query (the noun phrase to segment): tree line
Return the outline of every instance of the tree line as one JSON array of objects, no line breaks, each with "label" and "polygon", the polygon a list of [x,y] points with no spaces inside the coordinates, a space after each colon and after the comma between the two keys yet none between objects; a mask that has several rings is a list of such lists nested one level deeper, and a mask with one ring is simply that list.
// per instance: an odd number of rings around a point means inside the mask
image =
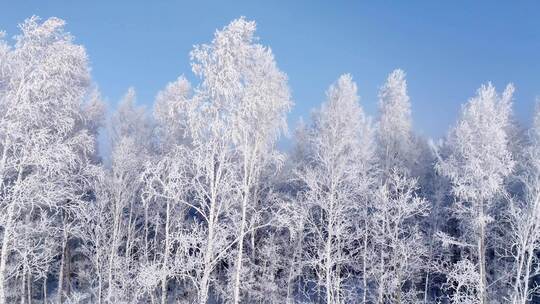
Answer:
[{"label": "tree line", "polygon": [[[285,73],[278,68],[271,49],[258,43],[255,22],[240,18],[216,32],[208,44],[195,45],[190,55],[196,85],[181,76],[157,94],[151,111],[136,104],[136,91],[130,88],[110,117],[91,76],[87,53],[64,28],[62,19],[31,17],[22,23],[13,43],[0,34],[0,303],[456,303],[533,303],[539,290],[540,208],[540,111],[536,111],[531,128],[520,125],[512,116],[513,85],[509,84],[502,92],[487,82],[463,106],[459,118],[444,138],[436,142],[414,134],[405,72],[398,69],[391,72],[379,92],[379,112],[375,120],[364,113],[352,75],[344,74],[328,87],[325,102],[292,132],[287,130],[287,114],[293,105]],[[97,135],[106,128],[111,146],[110,164],[98,153]],[[281,137],[293,133],[293,146],[285,152],[275,148]]]}]

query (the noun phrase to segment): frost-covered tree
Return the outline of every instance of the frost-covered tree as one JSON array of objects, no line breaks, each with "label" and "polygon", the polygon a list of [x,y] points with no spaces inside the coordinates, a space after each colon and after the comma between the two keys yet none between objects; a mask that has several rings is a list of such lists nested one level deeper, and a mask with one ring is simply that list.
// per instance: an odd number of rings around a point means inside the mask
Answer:
[{"label": "frost-covered tree", "polygon": [[395,169],[383,185],[375,192],[374,196],[372,220],[374,254],[372,258],[374,263],[373,277],[377,287],[377,303],[391,302],[396,303],[417,303],[420,293],[416,288],[420,276],[423,270],[427,249],[423,235],[418,225],[422,217],[426,216],[429,210],[428,202],[417,195],[417,189],[416,180],[405,177]]},{"label": "frost-covered tree", "polygon": [[201,91],[202,97],[210,100],[225,111],[219,114],[225,119],[222,132],[230,134],[237,159],[237,177],[240,181],[241,193],[238,233],[239,240],[236,249],[235,271],[232,286],[233,303],[239,303],[242,297],[241,291],[243,268],[245,261],[245,235],[253,232],[258,223],[252,213],[257,212],[261,185],[261,174],[266,167],[273,164],[281,158],[274,148],[274,144],[281,133],[286,130],[285,116],[291,105],[285,74],[278,69],[271,50],[255,42],[255,23],[241,18],[232,22],[222,30],[216,32],[212,43],[198,46],[192,51],[193,71],[202,78]]},{"label": "frost-covered tree", "polygon": [[80,245],[79,250],[86,258],[88,262],[90,275],[85,277],[85,283],[88,287],[87,291],[91,294],[93,302],[98,303],[104,303],[107,289],[107,284],[111,257],[111,233],[113,230],[113,214],[110,203],[113,199],[109,182],[109,177],[105,169],[99,168],[93,175],[92,184],[93,202],[85,205],[78,216],[80,224],[75,234],[80,241]]},{"label": "frost-covered tree", "polygon": [[427,147],[419,158],[419,162],[424,168],[423,173],[419,174],[417,178],[418,193],[429,201],[430,208],[428,213],[418,224],[420,229],[424,235],[428,252],[425,258],[423,267],[424,275],[424,303],[434,300],[436,294],[444,292],[441,283],[444,279],[444,273],[447,271],[439,271],[440,265],[445,263],[447,259],[451,259],[452,254],[449,248],[440,245],[440,240],[438,236],[438,232],[449,228],[450,209],[451,185],[446,177],[439,174],[434,167],[436,163],[438,154],[445,155],[446,151],[446,147],[442,141],[436,144],[430,140]]},{"label": "frost-covered tree", "polygon": [[[231,213],[235,202],[239,200],[233,160],[234,155],[231,143],[231,133],[227,132],[226,117],[222,116],[226,105],[214,102],[206,97],[204,91],[198,92],[197,96],[189,97],[189,85],[184,78],[180,78],[175,82],[170,84],[158,96],[155,113],[161,125],[161,140],[168,138],[168,143],[174,143],[171,147],[175,153],[172,161],[181,163],[187,179],[187,199],[181,201],[185,207],[191,209],[194,215],[193,234],[182,233],[182,240],[191,239],[191,244],[196,247],[196,255],[187,256],[177,255],[180,259],[197,261],[188,269],[182,269],[183,273],[190,273],[189,280],[197,292],[192,301],[206,304],[210,296],[210,288],[215,278],[214,270],[230,253],[232,248],[238,240],[234,239],[231,223]],[[182,244],[186,243],[179,239]]]},{"label": "frost-covered tree", "polygon": [[153,204],[149,207],[158,210],[154,220],[153,263],[148,265],[157,264],[159,268],[160,296],[162,304],[166,304],[168,300],[169,279],[175,278],[175,266],[183,266],[181,265],[174,265],[173,260],[176,253],[178,242],[183,240],[174,237],[182,231],[187,210],[186,204],[189,178],[185,169],[186,162],[181,150],[179,150],[167,155],[153,163],[149,163],[143,175],[143,179],[145,186],[142,194],[146,200],[145,204]]},{"label": "frost-covered tree", "polygon": [[488,226],[493,220],[494,198],[503,191],[504,179],[511,173],[514,166],[514,161],[509,145],[508,131],[511,126],[511,102],[514,89],[512,85],[507,86],[503,94],[499,95],[491,84],[481,86],[476,96],[471,99],[463,109],[459,120],[448,136],[449,153],[444,159],[440,159],[437,165],[439,172],[450,179],[453,193],[457,199],[452,208],[456,218],[460,221],[463,234],[459,240],[454,240],[450,237],[444,236],[443,241],[447,243],[457,244],[475,251],[475,260],[479,274],[478,290],[481,303],[486,303],[490,300],[487,293],[486,252],[486,242],[488,238]]},{"label": "frost-covered tree", "polygon": [[517,179],[523,190],[523,195],[513,195],[505,212],[501,217],[502,229],[507,234],[503,241],[505,247],[502,256],[511,260],[511,273],[507,280],[510,289],[509,300],[513,303],[528,303],[540,290],[538,284],[533,282],[540,274],[540,266],[538,258],[538,252],[540,248],[540,134],[540,109],[538,103],[532,125],[528,135],[528,146],[524,150],[518,170]]},{"label": "frost-covered tree", "polygon": [[395,69],[388,77],[385,84],[381,88],[379,92],[379,109],[378,134],[378,155],[383,176],[390,175],[393,169],[410,171],[414,155],[410,98],[407,94],[407,84],[404,71],[400,69]]},{"label": "frost-covered tree", "polygon": [[42,22],[35,16],[21,24],[15,45],[7,51],[2,46],[2,82],[0,94],[1,121],[0,132],[0,142],[2,153],[0,164],[1,209],[2,247],[0,258],[0,303],[14,300],[7,298],[8,287],[14,274],[9,272],[11,263],[24,257],[14,252],[14,239],[18,230],[35,223],[35,217],[51,222],[42,227],[55,227],[59,233],[49,229],[41,236],[44,242],[52,235],[62,235],[58,252],[60,262],[58,272],[58,302],[62,302],[65,272],[66,250],[69,236],[67,228],[79,205],[83,203],[89,163],[94,154],[94,138],[90,130],[83,104],[90,87],[90,79],[87,56],[83,47],[73,43],[73,37],[64,31],[64,20],[52,18]]},{"label": "frost-covered tree", "polygon": [[462,259],[455,264],[447,273],[447,280],[444,287],[449,291],[450,297],[450,303],[455,304],[477,304],[481,303],[481,298],[478,281],[480,280],[479,273],[477,269],[478,264],[476,264],[467,259]]},{"label": "frost-covered tree", "polygon": [[109,187],[110,195],[110,204],[109,208],[111,223],[110,238],[108,246],[110,252],[108,256],[107,299],[113,301],[129,298],[131,294],[124,292],[135,287],[127,285],[125,274],[134,267],[131,256],[134,247],[136,227],[142,218],[140,194],[142,185],[140,177],[145,163],[151,152],[152,134],[152,129],[148,115],[143,107],[137,107],[135,103],[135,89],[130,88],[120,103],[117,110],[113,115],[110,122],[111,144],[111,167],[108,173],[105,187]]},{"label": "frost-covered tree", "polygon": [[202,127],[202,121],[198,123],[193,115],[198,103],[192,100],[192,91],[191,84],[184,76],[180,76],[178,79],[170,83],[161,91],[157,95],[154,106],[153,115],[156,123],[155,130],[157,149],[159,153],[166,153],[178,145],[186,144],[190,144],[190,134],[192,127]]},{"label": "frost-covered tree", "polygon": [[319,111],[315,112],[307,137],[308,152],[303,166],[297,173],[304,189],[300,192],[301,200],[305,201],[307,209],[305,251],[307,262],[316,274],[315,281],[320,291],[319,296],[326,298],[326,303],[341,303],[346,301],[346,288],[344,280],[347,276],[347,269],[354,262],[347,248],[352,249],[354,225],[360,206],[360,201],[372,182],[369,172],[372,166],[374,145],[372,131],[369,120],[364,114],[358,103],[357,88],[350,75],[343,75],[327,90],[327,100]]}]

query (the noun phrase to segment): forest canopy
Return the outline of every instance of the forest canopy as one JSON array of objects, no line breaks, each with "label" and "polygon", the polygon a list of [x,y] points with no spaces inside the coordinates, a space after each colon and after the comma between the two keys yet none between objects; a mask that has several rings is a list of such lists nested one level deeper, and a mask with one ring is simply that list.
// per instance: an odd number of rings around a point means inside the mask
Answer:
[{"label": "forest canopy", "polygon": [[[353,76],[345,73],[327,88],[324,104],[313,111],[309,120],[288,131],[287,115],[293,106],[286,73],[279,69],[271,49],[258,43],[255,22],[241,17],[216,32],[210,42],[194,46],[190,54],[191,69],[198,81],[192,84],[183,75],[163,86],[149,110],[137,104],[135,89],[129,88],[112,114],[106,116],[106,106],[91,75],[88,54],[65,29],[65,22],[58,18],[41,19],[34,16],[24,21],[13,41],[0,33],[0,303],[306,303],[533,303],[538,296],[540,267],[540,108],[535,110],[532,127],[521,126],[512,113],[514,85],[497,90],[489,81],[481,86],[463,106],[459,117],[443,139],[434,141],[414,133],[411,100],[408,96],[406,74],[401,68],[391,71],[379,92],[378,116],[372,118],[364,112]],[[98,134],[106,130],[111,145],[109,165],[98,152]],[[288,152],[275,147],[284,134],[291,133],[293,144]]]}]

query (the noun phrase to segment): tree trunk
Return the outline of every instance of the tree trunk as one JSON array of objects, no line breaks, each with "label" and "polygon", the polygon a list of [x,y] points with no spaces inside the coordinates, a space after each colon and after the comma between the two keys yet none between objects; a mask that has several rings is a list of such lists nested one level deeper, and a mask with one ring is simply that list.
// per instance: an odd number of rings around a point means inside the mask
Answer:
[{"label": "tree trunk", "polygon": [[32,284],[31,273],[28,273],[27,278],[27,287],[28,303],[31,304],[32,302]]},{"label": "tree trunk", "polygon": [[424,304],[427,304],[428,295],[429,281],[429,270],[426,274],[424,288]]},{"label": "tree trunk", "polygon": [[[211,258],[213,254],[213,246],[212,242],[213,243],[214,242],[209,239],[208,241],[207,250],[205,254],[203,274],[201,281],[199,301],[200,304],[206,304],[208,299],[209,286],[209,282],[210,276],[212,271]],[[209,236],[210,238],[210,234],[209,232]]]},{"label": "tree trunk", "polygon": [[58,282],[57,293],[58,303],[62,304],[63,300],[63,296],[64,276],[65,260],[66,256],[67,238],[67,233],[64,226],[63,233],[63,235],[61,251],[61,257],[59,271]]},{"label": "tree trunk", "polygon": [[215,212],[215,199],[211,198],[210,207],[208,229],[208,233],[207,246],[204,259],[204,266],[202,280],[201,278],[199,301],[200,304],[206,304],[208,300],[209,282],[210,277],[212,270],[213,256],[214,236],[215,224],[214,220]]},{"label": "tree trunk", "polygon": [[127,231],[125,252],[125,256],[129,261],[130,259],[129,258],[131,254],[132,234],[133,226],[134,225],[133,220],[133,200],[130,200],[129,209],[129,214]]},{"label": "tree trunk", "polygon": [[109,256],[108,282],[108,292],[107,301],[112,301],[113,285],[113,271],[115,267],[115,263],[117,252],[117,241],[119,232],[120,220],[120,212],[119,203],[121,194],[117,194],[117,197],[115,198],[113,216],[113,227],[111,243],[110,251]]},{"label": "tree trunk", "polygon": [[296,265],[298,258],[299,253],[301,253],[302,249],[302,235],[300,235],[297,239],[295,248],[293,254],[292,260],[291,262],[291,266],[289,270],[289,274],[287,282],[287,303],[289,304],[294,303],[294,299],[293,294],[294,290],[292,285],[296,276],[297,267]]},{"label": "tree trunk", "polygon": [[47,304],[47,277],[45,277],[43,281],[42,287],[43,289],[43,303],[46,304]]},{"label": "tree trunk", "polygon": [[521,302],[523,304],[527,304],[528,300],[530,273],[531,267],[533,267],[533,257],[535,254],[534,250],[531,248],[528,252],[526,267],[525,272],[525,276],[522,283],[523,285],[522,295]]},{"label": "tree trunk", "polygon": [[[10,202],[7,211],[6,219],[6,223],[4,227],[2,244],[2,248],[0,254],[0,304],[6,304],[5,285],[5,275],[8,255],[9,253],[9,238],[14,225],[15,217],[14,219],[15,206],[13,202]],[[19,168],[18,173],[16,184],[20,183],[22,179],[22,168]],[[1,168],[2,180],[3,180],[3,171],[5,164],[5,152],[1,164]],[[3,185],[3,182],[0,184]]]},{"label": "tree trunk", "polygon": [[332,247],[334,224],[333,226],[334,218],[334,198],[335,188],[333,182],[330,188],[330,196],[328,212],[327,217],[327,236],[324,255],[325,257],[325,280],[326,294],[327,304],[334,302],[332,284],[331,276],[332,266]]},{"label": "tree trunk", "polygon": [[8,255],[9,251],[8,249],[9,245],[9,236],[10,236],[14,220],[14,204],[10,203],[7,213],[7,218],[3,233],[2,247],[0,255],[0,304],[6,304],[5,287],[5,276],[7,260]]},{"label": "tree trunk", "polygon": [[169,233],[170,225],[170,203],[167,199],[166,211],[165,232],[165,240],[164,257],[162,270],[161,291],[161,304],[167,304],[167,286],[168,280],[167,276],[168,268],[168,263],[170,247]]},{"label": "tree trunk", "polygon": [[517,255],[518,259],[517,263],[517,272],[515,278],[514,289],[513,287],[512,303],[513,303],[517,304],[522,302],[522,298],[521,294],[522,290],[522,280],[526,278],[522,278],[522,273],[524,266],[525,261],[526,249],[524,248],[525,244],[521,244],[519,251]]},{"label": "tree trunk", "polygon": [[102,303],[102,278],[101,274],[98,274],[98,296],[97,303],[100,304]]},{"label": "tree trunk", "polygon": [[[380,304],[384,304],[384,291],[381,285],[381,282],[379,282],[378,291],[378,303]],[[381,251],[380,260],[380,267],[381,267],[379,271],[382,273],[383,273],[385,269],[384,264],[384,260],[382,252]],[[381,249],[383,248],[382,246]]]},{"label": "tree trunk", "polygon": [[66,236],[66,243],[65,260],[64,281],[64,285],[65,287],[64,292],[65,296],[69,297],[71,294],[71,282],[70,282],[72,270],[71,267],[72,267],[71,262],[71,252],[69,244],[68,246],[67,244],[69,240],[67,234]]},{"label": "tree trunk", "polygon": [[398,277],[398,285],[396,297],[396,304],[401,304],[402,293],[401,288],[401,272],[402,271],[398,270],[397,279]]},{"label": "tree trunk", "polygon": [[148,204],[146,204],[145,207],[144,225],[145,237],[145,253],[144,251],[145,258],[145,262],[148,262],[149,260],[149,246],[148,237],[149,233],[148,220]]},{"label": "tree trunk", "polygon": [[326,298],[326,304],[333,303],[332,291],[331,282],[331,247],[331,240],[332,236],[330,231],[331,227],[330,223],[328,223],[327,232],[328,233],[327,240],[325,246],[325,276]]},{"label": "tree trunk", "polygon": [[[367,242],[367,227],[366,229],[363,242],[363,253],[362,257],[363,269],[362,277],[363,285],[363,302],[361,303],[366,304],[367,302]],[[367,221],[367,216],[365,220]]]},{"label": "tree trunk", "polygon": [[26,300],[26,267],[23,267],[22,274],[20,290],[20,304],[25,304]]},{"label": "tree trunk", "polygon": [[255,161],[257,153],[257,147],[250,147],[248,143],[249,141],[244,133],[244,143],[245,152],[243,162],[243,179],[242,183],[243,189],[242,206],[241,204],[242,213],[240,229],[240,237],[238,245],[238,252],[236,266],[233,303],[238,304],[240,301],[240,285],[242,269],[242,265],[244,250],[244,238],[247,221],[247,207],[251,194],[251,188],[252,188],[256,162]]},{"label": "tree trunk", "polygon": [[480,280],[479,284],[480,302],[482,304],[487,304],[487,286],[486,277],[485,244],[485,226],[483,209],[483,205],[480,205],[480,214],[479,218],[481,219],[478,243],[478,257]]},{"label": "tree trunk", "polygon": [[247,202],[248,194],[245,186],[244,193],[244,197],[242,203],[242,215],[240,229],[240,237],[238,245],[238,252],[236,264],[236,268],[234,288],[234,298],[233,303],[238,304],[240,301],[240,282],[242,269],[243,251],[243,244],[245,229],[247,213]]}]

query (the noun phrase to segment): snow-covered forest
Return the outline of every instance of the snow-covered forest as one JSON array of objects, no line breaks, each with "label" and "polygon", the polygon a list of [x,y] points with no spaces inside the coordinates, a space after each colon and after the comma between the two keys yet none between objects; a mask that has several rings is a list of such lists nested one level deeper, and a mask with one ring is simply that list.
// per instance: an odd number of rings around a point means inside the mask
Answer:
[{"label": "snow-covered forest", "polygon": [[[216,31],[211,42],[195,46],[190,53],[192,71],[177,71],[196,75],[196,84],[182,76],[163,86],[150,109],[137,105],[135,89],[130,88],[110,116],[91,76],[89,58],[59,18],[28,18],[13,39],[0,35],[0,303],[292,303],[534,303],[540,281],[540,109],[535,112],[531,128],[521,125],[512,115],[514,85],[497,89],[487,81],[464,103],[459,116],[444,138],[433,140],[414,134],[405,72],[396,68],[379,88],[379,113],[371,119],[363,110],[354,77],[345,73],[328,86],[324,101],[305,122],[288,129],[286,116],[293,106],[285,72],[279,69],[270,48],[258,42],[255,22],[241,18]],[[111,156],[98,154],[98,135],[107,130]],[[286,135],[292,143],[289,149],[276,148]]]}]

